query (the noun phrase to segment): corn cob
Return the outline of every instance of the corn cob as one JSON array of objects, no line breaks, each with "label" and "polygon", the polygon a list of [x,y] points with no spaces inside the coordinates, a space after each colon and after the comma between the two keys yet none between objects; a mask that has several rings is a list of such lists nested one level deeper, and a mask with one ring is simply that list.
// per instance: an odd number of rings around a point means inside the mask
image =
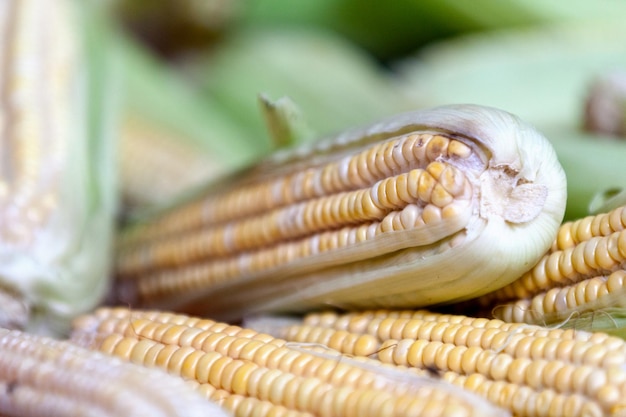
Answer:
[{"label": "corn cob", "polygon": [[0,329],[0,414],[4,416],[18,416],[22,417],[47,415],[54,416],[181,416],[227,416],[224,411],[207,401],[179,380],[159,370],[140,367],[103,354],[82,348],[72,343],[24,333],[14,330]]},{"label": "corn cob", "polygon": [[[626,206],[620,206],[608,212],[584,217],[575,221],[565,222],[560,228],[550,250],[544,256],[532,269],[510,284],[480,298],[479,303],[492,309],[495,316],[506,321],[549,324],[563,322],[567,326],[579,326],[578,318],[582,315],[595,314],[604,315],[606,307],[613,309],[607,318],[619,317],[623,302],[626,273],[623,268],[626,260]],[[622,326],[618,320],[604,322],[605,328],[593,325],[593,329],[602,329],[606,331],[618,331]]]},{"label": "corn cob", "polygon": [[[310,314],[297,324],[274,327],[273,332],[289,341],[304,343],[320,343],[343,352],[354,351],[349,341],[367,335],[376,337],[380,345],[368,355],[385,363],[416,367],[438,373],[443,380],[477,393],[519,416],[602,415],[620,415],[624,408],[624,392],[626,388],[626,344],[624,340],[601,333],[546,328],[541,326],[514,324],[496,320],[441,314],[425,311],[391,311],[379,310],[341,314],[333,313]],[[269,319],[265,319],[264,326],[269,326]]]},{"label": "corn cob", "polygon": [[615,138],[622,138],[626,137],[626,77],[624,71],[612,71],[600,75],[593,81],[588,91],[585,104],[584,127],[588,131],[601,133],[609,135]]},{"label": "corn cob", "polygon": [[107,279],[114,208],[111,139],[106,136],[109,119],[108,96],[101,94],[111,80],[102,54],[96,45],[98,27],[85,3],[62,0],[46,2],[36,0],[2,1],[0,9],[0,30],[4,47],[0,53],[0,200],[0,292],[15,299],[13,303],[23,310],[23,316],[10,319],[11,323],[4,322],[6,302],[0,305],[0,326],[28,327],[45,332],[61,332],[69,328],[69,318],[90,309],[103,298],[109,283]]},{"label": "corn cob", "polygon": [[116,267],[118,299],[129,304],[200,312],[224,319],[234,319],[251,312],[273,310],[296,310],[331,304],[344,307],[382,304],[400,306],[428,305],[470,298],[505,284],[532,265],[549,246],[563,216],[565,179],[548,143],[538,133],[506,112],[474,106],[453,106],[402,115],[365,129],[346,132],[336,139],[291,152],[278,153],[225,192],[205,193],[187,204],[125,230],[119,241]]},{"label": "corn cob", "polygon": [[[246,329],[217,322],[166,313],[114,310],[104,309],[75,321],[73,339],[92,348],[116,355],[136,363],[164,368],[169,372],[197,382],[208,391],[219,390],[224,399],[223,406],[244,401],[241,396],[280,406],[282,411],[288,409],[319,416],[356,415],[360,416],[413,415],[502,415],[502,411],[460,390],[431,378],[425,373],[411,372],[402,368],[396,368],[365,359],[357,361],[331,354],[330,350],[317,351],[306,346],[291,345],[282,340]],[[238,396],[231,400],[231,395]]]}]

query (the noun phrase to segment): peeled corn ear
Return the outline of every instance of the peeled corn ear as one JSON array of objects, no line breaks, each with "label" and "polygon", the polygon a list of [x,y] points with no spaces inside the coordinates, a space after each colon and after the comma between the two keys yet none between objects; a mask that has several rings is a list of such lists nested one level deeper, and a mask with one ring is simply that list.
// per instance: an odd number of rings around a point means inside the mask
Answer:
[{"label": "peeled corn ear", "polygon": [[207,192],[195,200],[125,230],[118,244],[116,269],[118,298],[134,305],[181,309],[231,319],[243,314],[262,311],[299,310],[331,304],[338,307],[389,306],[419,306],[446,303],[477,296],[507,284],[535,263],[550,245],[564,213],[566,178],[549,143],[543,136],[511,114],[491,108],[469,105],[460,105],[404,114],[367,127],[348,131],[329,141],[274,155],[234,183],[222,184],[221,189]]},{"label": "peeled corn ear", "polygon": [[98,29],[86,2],[16,0],[2,2],[0,9],[0,29],[3,46],[0,52],[0,190],[0,290],[14,302],[0,304],[0,326],[20,327],[24,325],[46,332],[60,332],[68,328],[70,319],[76,314],[93,308],[107,290],[112,223],[114,208],[112,164],[112,142],[107,133],[109,95],[102,94],[110,80],[104,76],[111,67],[103,56]]}]

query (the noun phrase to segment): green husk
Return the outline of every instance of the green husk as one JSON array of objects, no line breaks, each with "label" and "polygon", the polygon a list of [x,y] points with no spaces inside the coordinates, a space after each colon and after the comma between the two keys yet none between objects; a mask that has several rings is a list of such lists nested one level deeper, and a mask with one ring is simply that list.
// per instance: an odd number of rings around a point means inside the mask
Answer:
[{"label": "green husk", "polygon": [[589,205],[590,214],[596,214],[608,212],[622,206],[626,205],[626,190],[622,187],[617,187],[613,188],[610,188],[597,193],[592,199]]},{"label": "green husk", "polygon": [[579,314],[574,314],[567,320],[563,323],[562,328],[567,328],[590,331],[599,331],[626,339],[626,308],[620,307],[606,307],[583,312]]},{"label": "green husk", "polygon": [[621,22],[626,14],[626,3],[604,0],[592,3],[585,0],[564,1],[516,0],[503,2],[496,0],[480,0],[468,2],[455,0],[399,0],[392,2],[384,2],[353,0],[319,0],[308,2],[295,2],[287,0],[264,0],[246,3],[242,10],[242,24],[260,26],[296,26],[321,27],[334,30],[382,59],[389,59],[411,51],[437,38],[454,36],[467,31],[482,31],[517,26],[527,26],[549,24],[566,21],[575,22],[582,27],[589,21],[609,17]]},{"label": "green husk", "polygon": [[297,144],[312,140],[316,135],[309,125],[297,104],[287,97],[282,97],[276,100],[272,100],[264,94],[259,96],[259,104],[264,117],[266,121],[269,133],[275,145],[279,148],[298,145]]},{"label": "green husk", "polygon": [[562,166],[566,173],[568,184],[568,195],[565,219],[569,220],[581,218],[593,212],[599,212],[598,196],[608,190],[618,190],[626,187],[626,165],[624,161],[626,154],[626,142],[610,140],[606,135],[600,135],[562,128],[564,129],[547,129],[543,131],[554,146]]},{"label": "green husk", "polygon": [[131,39],[118,35],[116,39],[116,51],[123,68],[122,137],[120,148],[120,159],[122,174],[122,192],[126,205],[134,211],[146,209],[166,203],[209,179],[227,174],[251,163],[267,153],[271,147],[257,134],[241,125],[212,99],[197,92],[176,71],[157,59]]},{"label": "green husk", "polygon": [[626,35],[621,21],[608,20],[581,24],[561,24],[537,28],[515,29],[488,32],[483,34],[461,37],[433,44],[415,56],[398,64],[398,70],[410,95],[424,106],[440,105],[451,102],[465,102],[494,106],[511,112],[541,129],[549,127],[580,127],[583,123],[584,102],[591,82],[598,74],[603,73],[609,68],[626,65]]},{"label": "green husk", "polygon": [[265,122],[258,108],[257,97],[260,93],[273,97],[287,97],[298,104],[312,129],[323,137],[351,126],[363,124],[400,112],[415,108],[414,103],[406,98],[380,66],[362,51],[343,39],[327,32],[298,29],[282,30],[268,29],[264,30],[241,30],[226,39],[212,52],[188,64],[188,69],[205,91],[244,126],[255,132],[258,136],[267,138]]}]

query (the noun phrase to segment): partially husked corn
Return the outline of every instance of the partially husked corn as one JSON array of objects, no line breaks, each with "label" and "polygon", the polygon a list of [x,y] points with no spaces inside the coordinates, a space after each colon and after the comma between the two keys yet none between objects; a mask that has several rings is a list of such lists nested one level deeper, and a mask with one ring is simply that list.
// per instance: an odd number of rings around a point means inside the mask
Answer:
[{"label": "partially husked corn", "polygon": [[[151,312],[102,309],[89,316],[76,320],[73,338],[77,342],[145,366],[157,366],[188,380],[195,380],[199,385],[192,384],[213,398],[214,392],[211,386],[223,396],[222,406],[236,412],[234,405],[253,399],[255,415],[277,415],[290,409],[293,416],[308,413],[318,416],[364,416],[409,415],[442,416],[501,415],[502,411],[464,391],[430,377],[428,372],[412,371],[406,368],[387,365],[367,358],[354,359],[340,356],[333,350],[311,347],[306,344],[295,344],[247,329],[208,320],[199,320],[179,315]],[[280,408],[275,410],[268,403]]]},{"label": "partially husked corn", "polygon": [[484,319],[423,311],[407,311],[372,310],[349,313],[310,313],[301,323],[275,327],[272,332],[292,342],[325,344],[343,352],[354,351],[354,347],[349,342],[365,335],[374,336],[379,345],[364,355],[387,363],[420,368],[438,373],[442,379],[470,390],[511,411],[517,416],[604,415],[619,415],[626,405],[623,398],[626,391],[626,342],[622,339],[604,334],[574,330],[550,329],[535,325],[508,323],[495,319]]},{"label": "partially husked corn", "polygon": [[204,399],[181,381],[157,369],[146,369],[97,352],[82,348],[72,343],[0,328],[0,414],[7,417],[70,416],[169,416],[174,417],[227,416],[220,408]]},{"label": "partially husked corn", "polygon": [[[548,249],[565,210],[565,177],[550,145],[541,135],[508,113],[477,106],[452,106],[401,115],[366,128],[343,132],[336,139],[276,154],[232,182],[223,183],[170,210],[125,228],[118,242],[116,268],[118,301],[135,306],[175,309],[230,320],[258,311],[303,310],[322,305],[353,306],[416,306],[450,302],[474,297],[511,282]],[[507,262],[493,262],[500,257]]]}]

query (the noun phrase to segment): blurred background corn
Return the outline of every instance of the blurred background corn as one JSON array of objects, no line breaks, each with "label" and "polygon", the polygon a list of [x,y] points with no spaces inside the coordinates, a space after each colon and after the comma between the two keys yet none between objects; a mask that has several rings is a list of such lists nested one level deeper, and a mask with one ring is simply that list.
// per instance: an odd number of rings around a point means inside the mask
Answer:
[{"label": "blurred background corn", "polygon": [[131,364],[78,346],[68,341],[60,341],[15,330],[0,329],[0,412],[3,416],[14,417],[63,416],[67,415],[84,416],[90,415],[107,416],[141,416],[186,417],[206,416],[227,417],[217,405],[208,402],[180,380],[156,369],[149,369]]},{"label": "blurred background corn", "polygon": [[162,64],[154,54],[127,36],[118,35],[112,53],[120,63],[120,114],[118,162],[122,208],[124,217],[131,217],[136,214],[169,204],[174,200],[182,198],[186,193],[203,185],[208,179],[222,176],[248,165],[268,152],[270,148],[267,140],[260,140],[211,99],[197,93],[178,73]]},{"label": "blurred background corn", "polygon": [[47,333],[57,333],[68,329],[70,319],[75,315],[89,310],[101,301],[107,290],[116,199],[115,195],[114,144],[111,138],[113,97],[104,91],[110,87],[112,65],[107,59],[107,49],[100,22],[102,18],[91,4],[78,4],[64,0],[49,1],[4,1],[0,10],[0,30],[3,34],[0,56],[0,217],[0,308],[0,327],[23,327]]},{"label": "blurred background corn", "polygon": [[584,128],[589,131],[607,134],[622,139],[626,137],[626,72],[618,69],[612,69],[597,75],[590,84],[585,103],[584,124]]}]

